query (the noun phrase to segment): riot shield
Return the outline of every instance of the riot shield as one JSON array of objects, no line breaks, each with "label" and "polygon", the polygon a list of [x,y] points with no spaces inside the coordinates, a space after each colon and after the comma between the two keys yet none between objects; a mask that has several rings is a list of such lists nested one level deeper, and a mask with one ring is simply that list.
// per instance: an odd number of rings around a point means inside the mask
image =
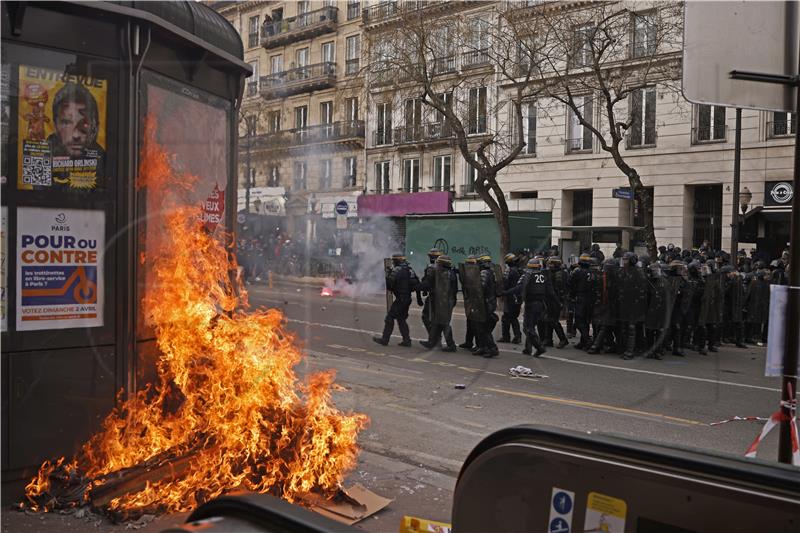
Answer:
[{"label": "riot shield", "polygon": [[480,267],[475,264],[461,264],[459,267],[464,294],[464,300],[465,312],[467,319],[479,322],[485,321],[488,315],[486,308],[480,274]]},{"label": "riot shield", "polygon": [[383,262],[384,264],[384,271],[386,280],[385,291],[386,306],[387,314],[390,309],[394,301],[394,297],[392,291],[389,290],[388,285],[388,276],[391,271],[393,267],[393,263],[391,258],[384,258]]},{"label": "riot shield", "polygon": [[430,310],[432,323],[445,326],[450,323],[452,310],[451,304],[450,283],[450,271],[444,268],[437,268],[432,271],[433,279],[433,290],[431,294],[431,299]]}]

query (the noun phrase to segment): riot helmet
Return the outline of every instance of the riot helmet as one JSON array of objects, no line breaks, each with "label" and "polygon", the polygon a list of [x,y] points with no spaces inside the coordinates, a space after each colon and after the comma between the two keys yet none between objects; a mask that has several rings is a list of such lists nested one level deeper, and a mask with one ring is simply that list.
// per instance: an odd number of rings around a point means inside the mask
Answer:
[{"label": "riot helmet", "polygon": [[651,265],[651,261],[649,255],[643,255],[639,257],[639,261],[642,267],[645,268],[649,267]]},{"label": "riot helmet", "polygon": [[508,265],[512,266],[511,265],[515,264],[518,258],[515,254],[511,253],[507,253],[504,257],[504,262]]},{"label": "riot helmet", "polygon": [[392,254],[391,259],[394,265],[399,265],[405,262],[406,262],[406,256],[402,253],[394,253],[396,254]]},{"label": "riot helmet", "polygon": [[543,267],[542,260],[539,258],[533,258],[528,261],[526,266],[528,269],[535,270],[541,270]]},{"label": "riot helmet", "polygon": [[475,255],[470,255],[465,259],[465,263],[468,264],[477,264],[477,256]]},{"label": "riot helmet", "polygon": [[492,260],[490,255],[488,254],[484,254],[479,256],[478,255],[477,261],[479,265],[482,269],[484,268],[488,268],[491,266]]},{"label": "riot helmet", "polygon": [[436,248],[431,248],[428,252],[428,257],[431,263],[434,263],[439,256],[443,255],[443,253],[440,249]]},{"label": "riot helmet", "polygon": [[632,252],[624,252],[622,259],[622,265],[636,266],[638,262],[638,257]]},{"label": "riot helmet", "polygon": [[555,256],[550,256],[552,257],[548,258],[547,265],[550,269],[557,270],[558,270],[562,267],[562,263],[561,259]]},{"label": "riot helmet", "polygon": [[654,278],[653,279],[661,277],[663,275],[660,263],[653,263],[646,266],[650,278]]},{"label": "riot helmet", "polygon": [[586,253],[584,253],[579,256],[578,260],[578,264],[581,266],[586,266],[586,267],[590,266],[592,257]]},{"label": "riot helmet", "polygon": [[449,256],[442,254],[437,257],[435,263],[442,266],[446,268],[451,268],[452,266],[452,260]]}]

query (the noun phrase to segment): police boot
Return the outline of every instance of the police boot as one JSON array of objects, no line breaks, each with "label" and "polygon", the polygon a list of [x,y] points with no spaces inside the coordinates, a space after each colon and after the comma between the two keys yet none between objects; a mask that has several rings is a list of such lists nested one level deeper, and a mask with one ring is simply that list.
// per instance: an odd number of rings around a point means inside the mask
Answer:
[{"label": "police boot", "polygon": [[735,343],[736,347],[741,348],[745,348],[747,347],[743,340],[743,324],[736,324],[735,331]]},{"label": "police boot", "polygon": [[707,338],[708,344],[708,351],[713,353],[718,352],[717,343],[718,328],[717,325],[708,325],[707,328],[708,333]]},{"label": "police boot", "polygon": [[534,357],[539,357],[546,352],[546,348],[540,341],[538,336],[533,335],[532,343],[536,350],[533,354]]},{"label": "police boot", "polygon": [[525,342],[525,346],[523,350],[522,351],[523,354],[528,355],[532,355],[532,350],[533,344],[532,337],[530,334],[526,334]]},{"label": "police boot", "polygon": [[512,344],[521,344],[521,331],[519,322],[516,318],[511,321],[511,328],[513,332],[513,337],[511,341]]},{"label": "police boot", "polygon": [[394,328],[394,320],[386,316],[384,324],[384,328],[382,336],[377,336],[373,337],[373,341],[384,346],[388,345],[392,332]]},{"label": "police boot", "polygon": [[596,354],[600,352],[602,348],[606,335],[607,329],[605,326],[601,326],[596,337],[593,342],[587,353],[592,354]]},{"label": "police boot", "polygon": [[685,356],[685,352],[683,350],[683,346],[682,331],[679,326],[675,325],[673,332],[673,344],[672,355],[679,356]]},{"label": "police boot", "polygon": [[622,356],[623,360],[630,360],[634,358],[634,350],[636,339],[636,328],[635,324],[628,324],[627,329],[625,343],[625,350]]},{"label": "police boot", "polygon": [[707,328],[704,326],[696,329],[695,332],[696,336],[695,340],[697,348],[698,353],[701,355],[707,355],[707,351],[705,347],[706,339],[706,332]]},{"label": "police boot", "polygon": [[503,313],[501,317],[501,335],[497,342],[504,343],[509,343],[511,339],[510,334],[511,323],[509,315],[507,313]]},{"label": "police boot", "polygon": [[398,320],[398,330],[399,328],[403,340],[397,345],[405,347],[410,347],[412,343],[411,342],[409,327],[405,320]]}]

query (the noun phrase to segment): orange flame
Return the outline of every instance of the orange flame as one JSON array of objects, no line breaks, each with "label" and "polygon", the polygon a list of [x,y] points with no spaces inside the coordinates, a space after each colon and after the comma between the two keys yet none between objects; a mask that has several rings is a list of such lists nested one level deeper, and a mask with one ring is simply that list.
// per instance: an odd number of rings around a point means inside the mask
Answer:
[{"label": "orange flame", "polygon": [[235,263],[226,247],[202,228],[197,207],[179,199],[183,192],[190,191],[197,178],[189,175],[175,176],[169,156],[156,140],[154,120],[146,120],[139,175],[143,186],[148,188],[148,201],[155,200],[162,205],[148,205],[148,211],[163,213],[166,227],[153,242],[148,234],[147,257],[155,287],[142,302],[148,320],[154,326],[161,355],[157,365],[158,381],[124,400],[104,420],[102,430],[91,438],[70,463],[46,461],[25,490],[32,509],[45,510],[54,505],[42,501],[49,491],[53,472],[77,472],[94,481],[86,490],[82,501],[90,501],[91,491],[101,484],[105,475],[142,464],[160,454],[191,457],[187,467],[175,476],[147,483],[145,488],[111,500],[109,511],[153,510],[182,512],[234,488],[271,493],[293,502],[313,490],[331,495],[358,461],[357,435],[367,422],[366,415],[341,413],[331,402],[332,371],[313,374],[301,383],[293,370],[303,356],[294,336],[285,329],[285,319],[279,311],[259,309],[245,314],[246,294],[234,279]]}]

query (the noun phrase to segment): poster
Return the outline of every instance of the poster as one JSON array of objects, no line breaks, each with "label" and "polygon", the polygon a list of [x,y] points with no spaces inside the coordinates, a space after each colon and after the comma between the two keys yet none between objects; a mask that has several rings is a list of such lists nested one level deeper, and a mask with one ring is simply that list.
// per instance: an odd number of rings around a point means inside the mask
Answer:
[{"label": "poster", "polygon": [[626,520],[627,508],[626,502],[620,499],[596,492],[590,492],[588,496],[585,516],[584,529],[584,533],[624,533]]},{"label": "poster", "polygon": [[103,269],[105,238],[105,215],[104,211],[19,207],[17,218],[17,299],[16,326],[19,331],[32,330],[89,327],[103,326],[103,298],[104,290]]},{"label": "poster", "polygon": [[18,141],[18,170],[17,181],[18,189],[50,190],[55,189],[94,190],[104,176],[105,168],[107,80],[81,75],[67,74],[63,72],[39,67],[20,65],[19,70]]},{"label": "poster", "polygon": [[0,331],[7,332],[7,308],[7,267],[8,263],[7,259],[8,249],[7,241],[8,235],[8,211],[7,206],[2,206],[0,213],[0,281],[2,285],[0,287]]}]

